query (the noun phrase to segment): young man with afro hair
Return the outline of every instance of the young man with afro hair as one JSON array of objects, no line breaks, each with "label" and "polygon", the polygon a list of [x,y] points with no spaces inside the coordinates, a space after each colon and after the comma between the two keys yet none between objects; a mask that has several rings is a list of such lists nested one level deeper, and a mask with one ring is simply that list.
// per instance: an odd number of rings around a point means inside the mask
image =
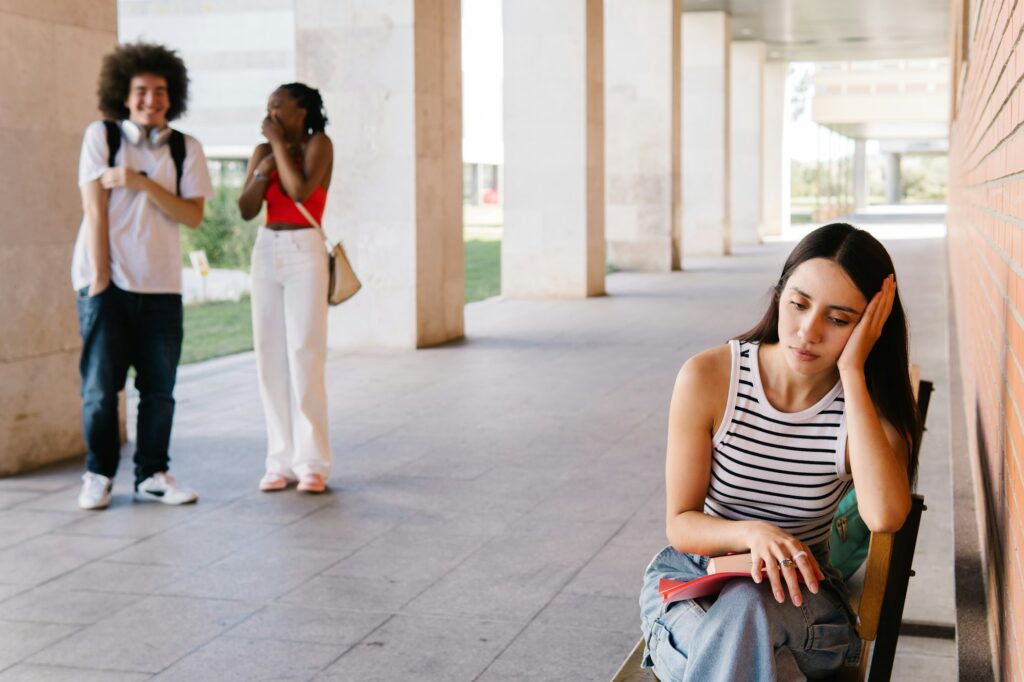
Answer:
[{"label": "young man with afro hair", "polygon": [[99,108],[105,119],[91,123],[85,131],[79,166],[79,183],[84,214],[74,249],[72,272],[83,344],[81,366],[84,437],[87,449],[86,470],[78,502],[82,509],[102,509],[108,506],[120,456],[118,393],[125,385],[129,367],[135,368],[139,399],[135,461],[135,497],[173,504],[196,502],[197,493],[177,483],[168,472],[168,451],[175,403],[173,393],[182,340],[182,281],[179,225],[197,228],[203,219],[204,201],[214,193],[200,142],[167,126],[187,110],[188,78],[185,65],[174,51],[151,43],[122,44],[103,60],[98,89]]}]

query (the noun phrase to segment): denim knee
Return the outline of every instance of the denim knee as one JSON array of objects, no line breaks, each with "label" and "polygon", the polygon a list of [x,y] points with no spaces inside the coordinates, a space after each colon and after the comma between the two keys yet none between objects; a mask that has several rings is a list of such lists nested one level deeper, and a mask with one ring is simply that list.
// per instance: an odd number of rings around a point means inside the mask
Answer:
[{"label": "denim knee", "polygon": [[[750,580],[740,578],[729,582],[719,594],[715,604],[718,614],[729,614],[727,619],[718,621],[720,625],[727,628],[732,632],[742,633],[742,639],[755,639],[761,642],[771,642],[773,646],[781,644],[786,640],[780,620],[779,605],[773,598],[770,586],[765,582],[758,584]],[[796,609],[790,603],[781,605]]]},{"label": "denim knee", "polygon": [[785,646],[790,649],[801,671],[809,675],[823,674],[838,668],[847,660],[856,660],[860,649],[860,641],[843,599],[824,584],[817,594],[811,593],[802,585],[802,604],[798,607],[793,604],[788,593],[785,601],[780,604],[774,598],[770,584],[766,581],[758,584],[745,580],[737,580],[729,583],[720,593],[717,607],[727,609],[735,626],[744,626],[749,634],[771,642],[773,646]]},{"label": "denim knee", "polygon": [[82,389],[82,398],[83,408],[88,409],[104,409],[117,408],[118,404],[118,391],[107,389],[101,386],[83,384]]}]

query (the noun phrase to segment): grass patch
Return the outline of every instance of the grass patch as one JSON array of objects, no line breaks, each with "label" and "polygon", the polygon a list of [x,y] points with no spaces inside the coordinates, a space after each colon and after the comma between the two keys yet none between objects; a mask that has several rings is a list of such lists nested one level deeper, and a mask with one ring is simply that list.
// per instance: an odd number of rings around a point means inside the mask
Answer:
[{"label": "grass patch", "polygon": [[[184,309],[184,336],[181,364],[188,364],[226,355],[247,351],[253,349],[250,298],[246,297],[238,302],[215,302],[187,305]],[[465,241],[465,295],[467,303],[498,295],[500,291],[500,241],[474,239]]]},{"label": "grass patch", "polygon": [[247,295],[240,301],[214,302],[184,306],[184,338],[182,351],[181,364],[188,364],[216,357],[247,351],[253,348],[250,299]]},{"label": "grass patch", "polygon": [[485,240],[471,239],[465,241],[465,302],[469,303],[491,297],[500,294],[501,278],[500,262],[501,240]]}]

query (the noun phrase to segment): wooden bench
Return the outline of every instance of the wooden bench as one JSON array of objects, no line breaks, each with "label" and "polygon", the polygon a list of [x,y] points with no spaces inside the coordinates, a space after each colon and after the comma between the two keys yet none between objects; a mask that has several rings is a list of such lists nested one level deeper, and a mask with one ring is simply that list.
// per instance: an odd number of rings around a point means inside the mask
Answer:
[{"label": "wooden bench", "polygon": [[[890,679],[901,625],[909,579],[913,575],[912,564],[922,512],[926,509],[922,495],[913,494],[912,507],[902,528],[895,533],[872,533],[864,577],[864,588],[855,606],[859,621],[857,628],[862,641],[861,660],[855,665],[844,666],[833,678],[838,682],[883,682]],[[651,668],[641,668],[645,642],[641,639],[633,649],[613,678],[611,682],[658,682]],[[922,380],[915,385],[918,389],[916,396],[923,423],[927,413],[933,386],[931,381]]]},{"label": "wooden bench", "polygon": [[[847,666],[840,670],[835,679],[839,682],[859,681],[878,682],[890,679],[901,622],[909,579],[913,574],[911,567],[922,511],[926,509],[921,495],[912,495],[912,508],[903,527],[896,533],[873,533],[867,560],[863,592],[856,608],[860,621],[858,631],[863,643],[861,659],[857,665]],[[657,678],[651,669],[640,668],[645,644],[641,638],[613,678],[613,682],[657,682]]]}]

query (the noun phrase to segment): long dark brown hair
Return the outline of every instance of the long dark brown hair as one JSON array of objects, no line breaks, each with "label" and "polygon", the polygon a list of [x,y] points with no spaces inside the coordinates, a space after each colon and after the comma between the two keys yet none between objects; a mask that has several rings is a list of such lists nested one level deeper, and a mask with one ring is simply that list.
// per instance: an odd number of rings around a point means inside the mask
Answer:
[{"label": "long dark brown hair", "polygon": [[[778,281],[771,291],[771,301],[762,319],[751,329],[738,338],[743,341],[770,344],[779,342],[778,328],[780,299],[789,278],[798,266],[809,260],[819,258],[832,261],[841,267],[868,301],[879,291],[886,277],[895,272],[892,260],[883,245],[867,232],[845,223],[833,223],[814,230],[802,239],[789,255]],[[921,420],[911,387],[909,372],[909,339],[906,318],[897,289],[891,313],[883,327],[881,334],[867,358],[864,369],[867,388],[878,410],[906,439],[909,454],[908,475],[911,482],[915,479],[918,462],[918,446],[921,434]]]}]

